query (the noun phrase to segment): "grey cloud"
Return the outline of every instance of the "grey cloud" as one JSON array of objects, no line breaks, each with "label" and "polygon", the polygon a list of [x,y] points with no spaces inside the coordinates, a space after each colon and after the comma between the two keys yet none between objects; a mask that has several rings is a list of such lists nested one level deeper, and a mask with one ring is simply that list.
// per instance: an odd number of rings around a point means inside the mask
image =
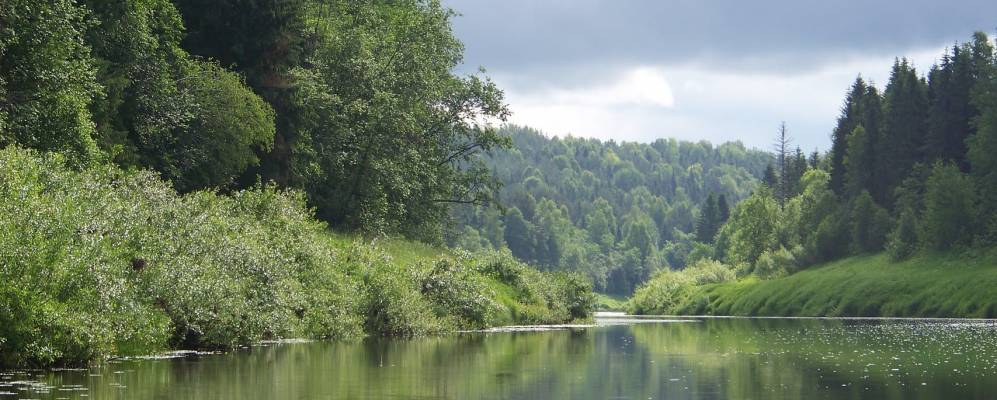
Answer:
[{"label": "grey cloud", "polygon": [[639,63],[666,65],[703,63],[717,69],[774,69],[787,72],[825,62],[828,58],[896,52],[927,46],[935,46],[966,39],[975,30],[993,31],[997,24],[997,2],[973,0],[954,3],[922,0],[890,2],[880,1],[697,1],[693,0],[659,1],[560,0],[556,1],[519,0],[482,1],[478,0],[446,0],[445,4],[463,14],[454,21],[455,31],[467,44],[466,59],[468,65],[504,71],[556,70],[579,64],[592,64],[606,66]]}]

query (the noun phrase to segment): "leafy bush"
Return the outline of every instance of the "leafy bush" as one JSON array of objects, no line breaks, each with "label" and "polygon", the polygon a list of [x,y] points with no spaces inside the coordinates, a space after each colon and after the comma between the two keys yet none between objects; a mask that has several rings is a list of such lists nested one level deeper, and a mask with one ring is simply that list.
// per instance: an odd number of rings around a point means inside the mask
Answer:
[{"label": "leafy bush", "polygon": [[[366,335],[416,335],[452,329],[476,328],[512,321],[562,322],[588,315],[592,288],[581,279],[539,272],[513,260],[509,254],[488,254],[478,259],[465,252],[427,263],[397,262],[372,244],[356,243],[340,249],[331,243],[325,224],[315,220],[301,193],[261,187],[225,195],[202,191],[180,196],[166,183],[147,171],[126,172],[107,165],[77,171],[66,167],[63,157],[7,147],[0,155],[0,366],[76,364],[117,354],[149,353],[169,346],[189,348],[228,348],[265,339],[287,337],[354,338]],[[516,293],[506,302],[495,290]]]},{"label": "leafy bush", "polygon": [[917,225],[917,220],[913,211],[905,210],[901,212],[896,226],[887,238],[886,251],[892,261],[898,261],[906,259],[914,253],[918,248]]},{"label": "leafy bush", "polygon": [[498,305],[492,300],[494,296],[484,281],[484,276],[473,270],[469,253],[461,252],[455,258],[447,257],[437,260],[428,268],[418,272],[418,277],[421,293],[433,303],[436,315],[444,316],[449,315],[456,319],[456,326],[471,327],[484,327],[490,325],[498,313]]},{"label": "leafy bush", "polygon": [[660,272],[636,291],[631,299],[627,304],[628,311],[636,314],[660,314],[673,313],[677,311],[677,307],[686,302],[686,298],[695,286],[699,286],[733,281],[737,278],[734,269],[715,260],[703,259],[683,270],[676,271],[666,270]]},{"label": "leafy bush", "polygon": [[794,255],[781,246],[777,251],[766,251],[761,255],[755,265],[754,272],[760,277],[764,279],[774,278],[786,275],[793,272],[797,269],[797,265]]}]

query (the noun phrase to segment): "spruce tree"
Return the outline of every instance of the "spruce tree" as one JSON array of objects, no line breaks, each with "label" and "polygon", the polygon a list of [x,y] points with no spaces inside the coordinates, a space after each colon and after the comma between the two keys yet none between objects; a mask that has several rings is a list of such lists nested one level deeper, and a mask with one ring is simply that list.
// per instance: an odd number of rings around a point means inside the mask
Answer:
[{"label": "spruce tree", "polygon": [[836,127],[832,133],[832,147],[830,153],[830,173],[831,177],[829,185],[834,192],[840,195],[844,193],[845,171],[844,161],[847,148],[847,136],[861,123],[862,115],[862,100],[867,94],[867,85],[860,75],[852,85],[847,95],[838,118]]},{"label": "spruce tree", "polygon": [[711,243],[719,225],[719,213],[717,200],[712,191],[708,196],[697,221],[696,234],[696,238],[699,242],[706,243]]},{"label": "spruce tree", "polygon": [[876,159],[880,161],[879,166],[876,170],[878,176],[874,188],[879,189],[879,196],[874,195],[880,203],[892,209],[893,198],[891,194],[909,172],[915,163],[923,158],[922,151],[927,131],[926,119],[928,107],[927,86],[925,80],[918,77],[914,68],[907,59],[899,59],[894,64],[889,82],[884,93],[884,107],[883,130],[881,138],[882,147],[874,149]]}]

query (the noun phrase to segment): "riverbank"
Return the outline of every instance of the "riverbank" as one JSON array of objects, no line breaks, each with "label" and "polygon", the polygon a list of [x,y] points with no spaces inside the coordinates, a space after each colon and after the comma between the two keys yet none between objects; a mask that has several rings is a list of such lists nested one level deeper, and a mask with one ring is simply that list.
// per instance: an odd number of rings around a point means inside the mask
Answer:
[{"label": "riverbank", "polygon": [[592,286],[578,276],[537,272],[505,253],[454,252],[404,240],[366,239],[352,235],[331,233],[325,224],[316,220],[302,193],[263,186],[226,194],[206,190],[182,195],[152,172],[98,165],[80,170],[69,168],[60,156],[9,147],[0,151],[0,367],[79,365],[117,355],[151,354],[168,349],[226,349],[279,338],[312,338],[352,340],[368,336],[410,336],[512,324],[562,323],[588,316]]},{"label": "riverbank", "polygon": [[667,309],[640,311],[646,314],[757,316],[900,317],[997,318],[997,248],[985,252],[967,253],[922,253],[902,262],[891,262],[885,254],[856,256],[814,267],[787,276],[763,280],[751,275],[730,282],[680,287],[674,301]]}]

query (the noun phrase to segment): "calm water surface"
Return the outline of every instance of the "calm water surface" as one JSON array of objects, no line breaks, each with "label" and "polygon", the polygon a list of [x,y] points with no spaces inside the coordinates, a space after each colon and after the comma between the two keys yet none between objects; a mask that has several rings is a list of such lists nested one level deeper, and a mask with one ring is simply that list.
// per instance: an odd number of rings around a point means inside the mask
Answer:
[{"label": "calm water surface", "polygon": [[843,399],[997,399],[997,321],[706,319],[678,322],[649,320],[601,319],[595,327],[526,332],[468,333],[446,337],[342,343],[317,342],[272,344],[223,354],[166,359],[119,360],[92,369],[52,371],[11,371],[0,373],[0,400],[7,399],[504,399],[728,399],[828,398]]}]

